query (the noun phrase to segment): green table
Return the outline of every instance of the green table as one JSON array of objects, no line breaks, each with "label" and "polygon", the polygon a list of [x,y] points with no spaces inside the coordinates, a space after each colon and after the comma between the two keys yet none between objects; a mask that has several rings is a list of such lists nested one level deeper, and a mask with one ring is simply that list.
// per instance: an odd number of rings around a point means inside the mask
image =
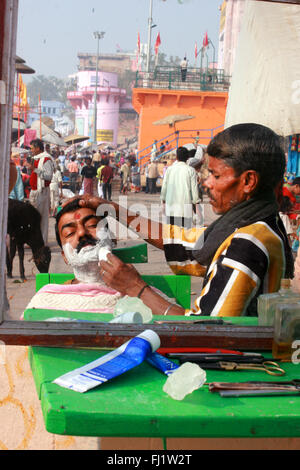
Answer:
[{"label": "green table", "polygon": [[[68,390],[51,383],[57,377],[96,359],[106,352],[92,349],[71,349],[32,347],[29,351],[30,362],[42,410],[47,431],[57,434],[83,436],[140,437],[236,437],[300,437],[300,396],[229,398],[222,398],[217,394],[209,392],[206,386],[185,397],[183,401],[175,401],[162,391],[166,379],[164,375],[146,363],[109,382],[83,394]],[[260,371],[238,371],[234,372],[214,371],[207,371],[207,381],[287,380],[299,376],[300,366],[287,363],[282,366],[287,371],[284,377],[274,377]],[[71,316],[75,318],[95,319],[95,314],[29,310],[25,312],[25,321],[41,320],[54,316]],[[229,321],[255,325],[257,319],[249,318],[231,319]],[[96,314],[99,322],[112,316]],[[182,317],[167,317],[176,320]]]}]

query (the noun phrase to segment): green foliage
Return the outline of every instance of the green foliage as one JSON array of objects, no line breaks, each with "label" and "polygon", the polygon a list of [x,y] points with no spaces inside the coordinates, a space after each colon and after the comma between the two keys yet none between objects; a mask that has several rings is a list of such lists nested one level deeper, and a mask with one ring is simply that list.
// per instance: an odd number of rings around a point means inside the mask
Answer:
[{"label": "green foliage", "polygon": [[27,90],[28,96],[30,100],[31,105],[37,105],[39,100],[39,94],[42,100],[48,100],[59,101],[68,104],[67,99],[67,92],[76,89],[73,82],[71,84],[69,80],[64,80],[53,76],[47,77],[43,75],[33,76],[27,86]]}]

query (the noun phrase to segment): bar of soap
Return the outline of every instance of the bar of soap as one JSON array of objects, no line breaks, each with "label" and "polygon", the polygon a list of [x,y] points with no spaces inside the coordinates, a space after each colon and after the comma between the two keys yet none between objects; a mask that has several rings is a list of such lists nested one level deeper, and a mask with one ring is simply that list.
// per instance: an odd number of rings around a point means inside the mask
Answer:
[{"label": "bar of soap", "polygon": [[99,250],[98,256],[99,258],[99,262],[103,261],[107,261],[107,255],[112,252],[111,251],[105,247],[101,247]]},{"label": "bar of soap", "polygon": [[206,379],[206,372],[202,369],[195,363],[185,362],[170,375],[168,377],[164,385],[163,390],[166,393],[172,398],[176,400],[182,400],[187,395],[191,393],[195,390],[200,388],[205,383]]}]

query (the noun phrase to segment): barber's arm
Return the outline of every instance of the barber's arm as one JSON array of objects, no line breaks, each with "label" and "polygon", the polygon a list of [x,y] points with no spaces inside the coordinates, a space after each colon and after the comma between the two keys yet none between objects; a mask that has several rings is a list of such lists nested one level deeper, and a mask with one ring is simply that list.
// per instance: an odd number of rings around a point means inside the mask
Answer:
[{"label": "barber's arm", "polygon": [[[118,221],[127,227],[131,228],[145,240],[157,248],[163,249],[163,240],[162,236],[163,230],[162,224],[147,218],[142,217],[137,214],[130,212],[124,207],[114,202],[95,197],[85,196],[81,196],[81,203],[82,207],[89,207],[95,210],[104,203],[106,209],[109,213],[109,208],[112,207],[112,212],[108,215],[115,216]],[[134,221],[139,223],[133,227],[132,226]]]},{"label": "barber's arm", "polygon": [[160,315],[168,314],[171,315],[184,315],[185,311],[182,307],[170,303],[162,297],[143,281],[136,269],[132,265],[124,263],[115,256],[109,253],[107,261],[102,261],[100,264],[102,278],[106,285],[119,291],[121,294],[133,297],[138,297],[152,310],[153,314]]}]

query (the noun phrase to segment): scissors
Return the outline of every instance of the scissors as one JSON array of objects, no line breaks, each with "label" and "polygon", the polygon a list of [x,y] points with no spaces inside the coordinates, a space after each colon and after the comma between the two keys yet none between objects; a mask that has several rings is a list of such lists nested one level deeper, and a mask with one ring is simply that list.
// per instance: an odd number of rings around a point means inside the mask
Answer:
[{"label": "scissors", "polygon": [[238,370],[256,370],[263,371],[270,375],[277,376],[281,376],[285,375],[285,371],[281,368],[279,366],[276,362],[270,361],[264,361],[263,363],[259,364],[246,363],[226,362],[219,362],[219,364],[221,368],[229,371]]}]

